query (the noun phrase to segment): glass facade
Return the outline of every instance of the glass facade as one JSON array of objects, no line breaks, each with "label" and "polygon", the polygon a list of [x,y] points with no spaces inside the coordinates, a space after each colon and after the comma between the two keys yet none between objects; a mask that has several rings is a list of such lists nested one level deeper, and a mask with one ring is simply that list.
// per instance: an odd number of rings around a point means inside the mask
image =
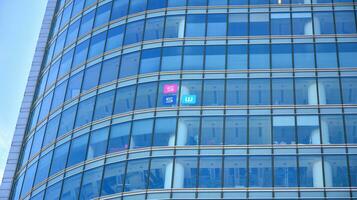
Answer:
[{"label": "glass facade", "polygon": [[38,80],[11,194],[11,199],[120,199],[124,200],[155,199],[356,199],[357,193],[357,60],[356,3],[352,0],[64,0],[58,0],[44,59]]}]

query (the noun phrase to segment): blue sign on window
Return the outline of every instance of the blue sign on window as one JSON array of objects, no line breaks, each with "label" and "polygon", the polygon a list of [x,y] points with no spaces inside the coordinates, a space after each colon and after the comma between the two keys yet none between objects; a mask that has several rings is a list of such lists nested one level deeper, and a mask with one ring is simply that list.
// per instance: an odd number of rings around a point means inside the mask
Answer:
[{"label": "blue sign on window", "polygon": [[177,99],[176,95],[170,95],[168,96],[164,96],[163,99],[163,104],[166,105],[175,105],[177,100]]},{"label": "blue sign on window", "polygon": [[181,100],[181,104],[189,105],[193,105],[196,104],[196,95],[183,95]]}]

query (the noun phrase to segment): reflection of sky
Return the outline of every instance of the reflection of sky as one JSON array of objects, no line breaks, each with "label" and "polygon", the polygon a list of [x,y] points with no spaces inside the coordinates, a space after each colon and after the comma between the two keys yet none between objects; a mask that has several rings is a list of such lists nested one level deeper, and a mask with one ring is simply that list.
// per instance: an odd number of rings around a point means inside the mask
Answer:
[{"label": "reflection of sky", "polygon": [[47,0],[2,0],[0,3],[0,84],[0,185],[2,179],[3,171],[5,167],[7,157],[17,119],[26,83],[32,60],[46,5]]}]

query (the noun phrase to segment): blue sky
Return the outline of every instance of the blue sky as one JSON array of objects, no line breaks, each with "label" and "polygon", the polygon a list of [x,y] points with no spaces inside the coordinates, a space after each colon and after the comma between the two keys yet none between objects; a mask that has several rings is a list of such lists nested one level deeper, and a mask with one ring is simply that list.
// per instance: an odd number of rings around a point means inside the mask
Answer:
[{"label": "blue sky", "polygon": [[45,10],[47,0],[0,0],[0,183],[1,185],[2,176],[5,166],[7,157],[17,119],[27,80],[28,73],[29,73],[34,52],[41,25],[42,20]]}]

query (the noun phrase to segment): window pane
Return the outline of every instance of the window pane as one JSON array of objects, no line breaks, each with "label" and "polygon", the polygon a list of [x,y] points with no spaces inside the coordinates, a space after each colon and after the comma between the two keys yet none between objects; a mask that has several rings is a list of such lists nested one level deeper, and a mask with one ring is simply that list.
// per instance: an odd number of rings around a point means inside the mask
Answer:
[{"label": "window pane", "polygon": [[107,40],[106,44],[105,51],[109,51],[113,49],[121,47],[123,42],[124,32],[124,26],[119,26],[109,30],[108,33]]},{"label": "window pane", "polygon": [[128,9],[129,0],[115,0],[113,6],[111,16],[111,20],[114,20],[124,16],[127,15]]},{"label": "window pane", "polygon": [[161,66],[161,71],[172,71],[179,70],[181,69],[182,57],[182,47],[164,47],[162,51]]},{"label": "window pane", "polygon": [[129,137],[131,125],[131,123],[127,122],[129,123],[125,123],[114,125],[111,128],[109,141],[108,146],[108,153],[116,152],[128,149],[129,145]]},{"label": "window pane", "polygon": [[205,80],[204,83],[203,103],[204,106],[220,106],[224,105],[224,80]]},{"label": "window pane", "polygon": [[103,167],[97,167],[97,168],[86,171],[83,173],[83,177],[80,195],[80,200],[93,199],[99,196],[102,178]]},{"label": "window pane", "polygon": [[184,57],[183,70],[199,70],[203,69],[203,60],[204,54],[203,56],[204,50],[202,46],[186,46],[184,49]]},{"label": "window pane", "polygon": [[45,199],[48,200],[58,200],[60,198],[60,194],[62,186],[62,181],[59,182],[51,186],[46,189]]},{"label": "window pane", "polygon": [[273,144],[278,145],[292,144],[296,144],[295,131],[295,117],[291,116],[274,116],[273,119]]},{"label": "window pane", "polygon": [[53,152],[52,151],[46,154],[46,155],[41,157],[38,163],[38,169],[37,167],[36,177],[34,183],[34,185],[36,185],[46,179],[48,176]]},{"label": "window pane", "polygon": [[132,160],[128,161],[126,176],[125,181],[125,191],[131,191],[135,190],[146,189],[147,185],[147,178],[149,174],[148,168],[149,160],[150,159],[141,159],[139,160]]},{"label": "window pane", "polygon": [[136,87],[135,85],[133,86],[123,87],[118,89],[116,94],[115,103],[114,114],[116,114],[126,112],[133,110],[134,104],[134,102]]},{"label": "window pane", "polygon": [[269,69],[270,67],[270,50],[269,45],[251,45],[249,48],[249,61],[250,69]]},{"label": "window pane", "polygon": [[111,9],[112,7],[112,2],[108,3],[107,3],[97,8],[95,21],[94,26],[94,28],[98,27],[102,25],[103,25],[109,21]]},{"label": "window pane", "polygon": [[247,186],[247,160],[245,156],[226,156],[224,159],[224,186],[222,187],[229,188],[242,188]]},{"label": "window pane", "polygon": [[126,29],[124,45],[129,45],[134,43],[141,42],[143,38],[144,25],[144,21],[142,20],[140,21],[132,22],[128,24],[127,23]]},{"label": "window pane", "polygon": [[177,106],[178,102],[178,98],[179,86],[178,81],[161,81],[159,87],[159,92],[158,96],[157,103],[156,107],[173,107]]},{"label": "window pane", "polygon": [[106,166],[104,172],[102,187],[101,195],[107,195],[114,194],[122,192],[125,172],[125,163],[123,162],[119,162],[121,163],[117,163],[111,164]]},{"label": "window pane", "polygon": [[168,7],[176,7],[185,6],[186,5],[186,1],[182,1],[172,0],[167,0],[168,2],[167,8]]},{"label": "window pane", "polygon": [[119,71],[119,67],[120,57],[115,57],[113,58],[112,58],[103,62],[102,67],[101,75],[100,80],[100,85],[103,84],[111,82],[117,79]]},{"label": "window pane", "polygon": [[87,39],[87,40],[79,44],[76,48],[73,61],[72,68],[76,68],[77,66],[85,63],[87,56],[87,54],[89,46],[89,39]]},{"label": "window pane", "polygon": [[82,92],[86,91],[98,85],[100,75],[101,65],[102,64],[97,64],[95,65],[90,67],[86,69],[84,75],[82,88]]},{"label": "window pane", "polygon": [[355,17],[353,11],[335,11],[334,14],[335,14],[336,28],[336,33],[339,34],[352,34],[356,33],[356,26]]},{"label": "window pane", "polygon": [[248,59],[247,46],[245,45],[236,45],[232,46],[228,46],[227,65],[227,69],[233,69],[231,70],[238,69],[247,69],[248,67]]},{"label": "window pane", "polygon": [[152,134],[153,128],[153,121],[152,119],[148,119],[146,120],[142,120],[134,121],[132,131],[131,139],[130,143],[131,149],[139,148],[148,147],[151,145]]},{"label": "window pane", "polygon": [[351,143],[353,144],[357,143],[357,115],[346,115],[345,118],[346,133],[347,139],[347,143]]},{"label": "window pane", "polygon": [[70,150],[67,166],[68,167],[76,164],[81,162],[85,160],[86,156],[88,140],[89,136],[88,135],[90,134],[86,134],[84,135],[79,137],[73,140],[72,139]]},{"label": "window pane", "polygon": [[207,4],[207,0],[188,0],[188,6],[206,6]]},{"label": "window pane", "polygon": [[249,187],[272,187],[272,160],[270,156],[250,156],[249,159]]},{"label": "window pane", "polygon": [[143,11],[146,9],[146,0],[130,0],[130,3],[129,14],[131,14]]},{"label": "window pane", "polygon": [[129,76],[136,75],[138,72],[139,63],[140,59],[140,52],[132,52],[134,53],[124,54],[122,57],[120,73],[120,78],[128,77]]},{"label": "window pane", "polygon": [[149,189],[166,189],[171,188],[172,177],[173,163],[172,159],[166,158],[153,158],[151,161],[150,168]]},{"label": "window pane", "polygon": [[245,79],[234,79],[230,80],[227,80],[226,87],[227,87],[226,98],[226,105],[247,105],[247,95],[248,97],[247,90],[247,80]]},{"label": "window pane", "polygon": [[292,19],[293,31],[293,35],[311,35],[313,34],[312,19],[311,13],[304,12],[301,12],[297,13],[292,13]]},{"label": "window pane", "polygon": [[318,80],[319,100],[320,104],[341,104],[340,91],[340,86],[338,78],[319,78]]},{"label": "window pane", "polygon": [[250,14],[250,26],[249,31],[250,35],[254,36],[255,35],[269,35],[269,14],[261,13],[257,14]]},{"label": "window pane", "polygon": [[320,138],[320,134],[319,121],[318,116],[310,115],[312,116],[297,116],[297,130],[298,140],[298,144],[321,144]]},{"label": "window pane", "polygon": [[79,35],[80,37],[88,33],[92,28],[94,20],[95,12],[95,10],[91,11],[91,12],[87,14],[82,17]]},{"label": "window pane", "polygon": [[180,118],[178,122],[176,145],[178,146],[191,145],[198,145],[199,137],[200,124],[200,120],[199,118],[191,117],[182,117],[184,118]]},{"label": "window pane", "polygon": [[82,174],[79,174],[75,175],[65,179],[64,181],[63,188],[61,194],[61,199],[77,199],[79,196],[80,186],[81,182]]},{"label": "window pane", "polygon": [[149,10],[154,9],[158,9],[163,8],[167,5],[164,4],[166,4],[166,0],[148,0],[148,7],[147,9]]},{"label": "window pane", "polygon": [[225,69],[226,55],[226,47],[224,46],[207,46],[206,49],[205,54],[206,52],[205,61],[205,69],[208,70],[218,70]]},{"label": "window pane", "polygon": [[271,120],[269,116],[253,116],[249,117],[249,144],[271,144]]},{"label": "window pane", "polygon": [[221,188],[222,186],[222,158],[220,157],[214,157],[210,156],[212,157],[201,157],[200,161],[199,182],[199,186],[197,187],[204,188]]},{"label": "window pane", "polygon": [[207,35],[208,37],[213,36],[226,36],[227,22],[227,15],[225,14],[210,14],[208,15],[207,24]]},{"label": "window pane", "polygon": [[176,118],[157,118],[155,122],[155,126],[153,142],[154,143],[153,146],[174,146],[176,141],[175,142],[176,135],[175,137],[176,131]]},{"label": "window pane", "polygon": [[90,59],[94,57],[98,56],[103,53],[105,45],[105,41],[107,33],[106,31],[92,37],[90,46],[89,51],[88,59]]},{"label": "window pane", "polygon": [[294,104],[294,96],[293,83],[293,79],[283,78],[285,79],[272,79],[272,103],[275,105],[289,105]]},{"label": "window pane", "polygon": [[280,68],[292,68],[292,49],[290,44],[277,44],[271,46],[272,61],[272,67],[273,69]]},{"label": "window pane", "polygon": [[115,90],[111,90],[113,91],[106,92],[98,95],[97,97],[94,114],[93,121],[107,117],[111,115],[112,115],[113,109],[113,105],[115,94]]},{"label": "window pane", "polygon": [[222,145],[223,143],[223,118],[221,117],[203,117],[202,121],[202,125],[201,132],[203,133],[201,136],[201,145]]},{"label": "window pane", "polygon": [[341,78],[342,86],[342,92],[344,104],[357,104],[357,79],[355,78],[347,78],[343,77],[345,78]]},{"label": "window pane", "polygon": [[61,118],[60,125],[57,138],[58,137],[72,130],[75,120],[76,113],[77,107],[77,105],[75,105],[69,108],[64,111],[63,112]]},{"label": "window pane", "polygon": [[228,32],[228,36],[247,36],[248,34],[248,14],[229,14],[229,19]]},{"label": "window pane", "polygon": [[315,67],[314,48],[312,44],[294,44],[294,64],[295,68],[315,68]]},{"label": "window pane", "polygon": [[270,80],[268,79],[251,79],[249,82],[249,92],[250,90],[249,98],[250,102],[248,103],[251,105],[269,105],[270,103]]},{"label": "window pane", "polygon": [[25,195],[29,192],[33,185],[33,182],[34,180],[37,167],[37,163],[36,163],[34,164],[33,164],[27,168],[26,173],[24,178],[24,182],[22,187],[21,196],[21,197],[25,197]]},{"label": "window pane", "polygon": [[186,37],[204,37],[205,35],[206,29],[206,15],[189,15],[187,16],[186,29]]},{"label": "window pane", "polygon": [[92,132],[90,138],[90,139],[87,152],[87,160],[92,159],[105,154],[106,153],[107,145],[108,138],[109,128],[104,128],[93,131]]},{"label": "window pane", "polygon": [[336,45],[333,43],[328,43],[324,44],[316,44],[316,63],[318,68],[337,68],[337,62]]},{"label": "window pane", "polygon": [[140,74],[150,73],[152,72],[156,72],[158,71],[160,67],[161,50],[160,48],[156,48],[154,49],[147,49],[142,51],[141,60],[140,70]]},{"label": "window pane", "polygon": [[351,155],[349,156],[349,160],[350,174],[351,186],[354,187],[357,185],[357,155]]},{"label": "window pane", "polygon": [[317,85],[315,79],[311,78],[297,78],[299,79],[295,79],[295,92],[296,104],[303,104],[316,105],[318,104],[318,100]]},{"label": "window pane", "polygon": [[45,128],[47,127],[43,126],[35,133],[36,134],[32,137],[34,137],[31,150],[30,157],[30,158],[41,150],[42,144],[42,142],[44,138]]},{"label": "window pane", "polygon": [[197,158],[193,157],[179,157],[175,159],[174,176],[173,188],[196,188],[197,177],[198,173],[197,162]]},{"label": "window pane", "polygon": [[247,144],[247,117],[242,117],[226,117],[225,128],[225,145],[243,145]]},{"label": "window pane", "polygon": [[314,30],[316,35],[323,34],[333,34],[335,33],[334,28],[333,13],[331,12],[314,12]]},{"label": "window pane", "polygon": [[157,90],[157,82],[151,82],[149,83],[139,84],[137,88],[137,95],[136,99],[135,108],[137,110],[139,109],[143,109],[152,108],[156,106]]},{"label": "window pane", "polygon": [[274,35],[290,35],[291,33],[291,26],[290,13],[271,13],[271,34]]},{"label": "window pane", "polygon": [[320,121],[321,119],[321,125],[322,143],[325,144],[341,144],[345,143],[344,137],[343,120],[341,116],[337,115],[322,115]]},{"label": "window pane", "polygon": [[[144,36],[144,40],[152,40],[159,39],[163,38],[164,24],[164,18],[162,17],[158,17],[154,18],[151,18],[146,20],[145,31]],[[154,0],[156,1],[158,0]]]},{"label": "window pane", "polygon": [[58,75],[58,78],[62,77],[64,74],[68,73],[69,69],[70,70],[72,63],[74,52],[74,48],[73,48],[62,56],[61,63]]},{"label": "window pane", "polygon": [[180,98],[180,104],[183,106],[190,106],[201,105],[201,99],[202,85],[202,81],[200,80],[184,80],[186,81],[182,81],[181,86],[180,93],[181,91]]},{"label": "window pane", "polygon": [[323,173],[322,161],[321,156],[315,155],[317,156],[300,156],[299,159],[299,171],[300,187],[322,187],[324,186]]},{"label": "window pane", "polygon": [[49,120],[47,124],[45,137],[43,143],[43,147],[47,146],[48,144],[54,140],[57,134],[58,128],[59,127],[60,115],[58,115],[53,118]]},{"label": "window pane", "polygon": [[65,168],[66,164],[67,163],[62,161],[67,160],[67,158],[69,147],[69,142],[66,143],[60,146],[56,147],[56,148],[54,151],[51,167],[50,176],[56,173]]},{"label": "window pane", "polygon": [[357,67],[357,62],[356,64],[355,59],[357,56],[357,43],[340,43],[338,44],[339,56],[339,63],[341,68],[344,68]]},{"label": "window pane", "polygon": [[182,38],[184,37],[185,29],[185,16],[181,16],[180,15],[176,16],[169,16],[166,18],[165,27],[165,38]]},{"label": "window pane", "polygon": [[297,187],[297,160],[295,156],[275,156],[274,159],[274,186],[277,187]]},{"label": "window pane", "polygon": [[93,112],[94,108],[95,101],[95,97],[92,97],[79,103],[76,120],[75,127],[76,128],[88,123],[92,121]]}]

